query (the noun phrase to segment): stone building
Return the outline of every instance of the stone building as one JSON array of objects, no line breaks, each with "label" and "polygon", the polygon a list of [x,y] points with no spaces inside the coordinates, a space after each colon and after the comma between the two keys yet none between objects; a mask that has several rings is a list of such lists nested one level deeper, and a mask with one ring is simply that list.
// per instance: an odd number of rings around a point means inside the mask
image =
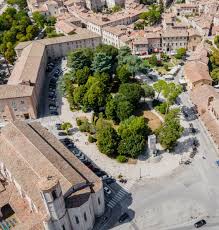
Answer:
[{"label": "stone building", "polygon": [[196,50],[192,53],[184,67],[184,76],[187,83],[188,90],[192,90],[203,85],[212,85],[212,79],[209,73],[208,64],[209,61],[208,56],[208,51],[204,41],[197,46]]},{"label": "stone building", "polygon": [[0,218],[9,223],[14,219],[14,229],[37,230],[91,230],[95,222],[95,218],[102,215],[105,208],[103,186],[102,181],[79,160],[54,136],[37,122],[29,123],[18,121],[10,123],[1,130],[0,137]]},{"label": "stone building", "polygon": [[198,113],[209,133],[219,149],[219,95],[216,91],[213,86],[207,85],[201,85],[193,90],[191,93],[191,97],[192,101],[195,105]]},{"label": "stone building", "polygon": [[18,57],[7,85],[0,85],[0,120],[7,121],[17,119],[34,119],[38,117],[39,104],[41,97],[42,88],[44,83],[46,66],[47,66],[47,58],[53,58],[64,57],[69,52],[79,48],[89,47],[93,48],[101,43],[101,37],[98,35],[88,31],[87,31],[82,34],[78,34],[70,36],[66,36],[48,39],[38,40],[32,42],[30,41],[21,43],[15,48]]},{"label": "stone building", "polygon": [[172,51],[176,51],[179,48],[187,48],[188,36],[188,31],[186,30],[179,30],[173,29],[170,29],[163,31],[162,36],[162,48],[164,52]]}]

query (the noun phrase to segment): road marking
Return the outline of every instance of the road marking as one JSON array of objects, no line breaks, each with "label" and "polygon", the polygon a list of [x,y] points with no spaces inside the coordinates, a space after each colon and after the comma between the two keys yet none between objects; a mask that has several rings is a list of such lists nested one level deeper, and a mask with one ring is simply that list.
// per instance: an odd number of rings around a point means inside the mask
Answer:
[{"label": "road marking", "polygon": [[121,190],[111,199],[113,200],[109,200],[111,201],[106,205],[109,206],[111,208],[112,208],[118,203],[126,196],[129,194],[129,193],[122,189],[123,190]]}]

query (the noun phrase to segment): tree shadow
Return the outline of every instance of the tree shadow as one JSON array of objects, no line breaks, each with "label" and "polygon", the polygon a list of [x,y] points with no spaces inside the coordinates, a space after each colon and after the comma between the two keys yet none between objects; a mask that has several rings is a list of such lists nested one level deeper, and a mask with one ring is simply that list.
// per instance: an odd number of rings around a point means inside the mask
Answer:
[{"label": "tree shadow", "polygon": [[182,155],[182,154],[190,151],[190,149],[191,151],[194,143],[194,140],[197,138],[190,137],[182,141],[179,141],[174,149],[174,151],[172,151],[176,154],[178,154]]}]

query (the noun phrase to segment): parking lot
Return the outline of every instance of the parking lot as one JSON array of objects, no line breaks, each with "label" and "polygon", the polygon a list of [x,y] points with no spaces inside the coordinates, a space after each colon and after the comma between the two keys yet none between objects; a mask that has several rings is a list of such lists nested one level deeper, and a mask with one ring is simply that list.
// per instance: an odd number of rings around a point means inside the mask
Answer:
[{"label": "parking lot", "polygon": [[[61,126],[62,122],[59,115],[61,114],[62,98],[58,89],[58,82],[59,80],[67,70],[66,63],[67,63],[66,59],[50,61],[47,66],[47,73],[43,96],[42,101],[44,102],[41,106],[41,118],[38,120],[51,131],[60,141],[67,148],[85,165],[93,171],[97,176],[103,180],[104,186],[104,191],[107,204],[115,194],[119,188],[115,187],[111,188],[112,184],[115,184],[116,179],[111,176],[106,172],[98,167],[89,157],[76,146],[74,142],[77,142],[79,137],[75,138],[74,134],[78,132],[77,128],[73,127],[67,134],[64,130],[63,131]],[[122,184],[127,182],[121,178]]]}]

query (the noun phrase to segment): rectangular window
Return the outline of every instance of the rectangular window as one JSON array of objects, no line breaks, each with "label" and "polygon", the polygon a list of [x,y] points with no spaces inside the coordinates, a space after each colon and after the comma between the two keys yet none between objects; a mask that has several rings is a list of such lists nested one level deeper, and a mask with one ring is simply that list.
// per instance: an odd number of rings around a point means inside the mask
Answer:
[{"label": "rectangular window", "polygon": [[87,217],[85,212],[84,215],[84,220],[87,221]]},{"label": "rectangular window", "polygon": [[100,199],[98,196],[98,204],[100,205],[101,204]]},{"label": "rectangular window", "polygon": [[63,224],[62,226],[62,230],[65,230],[65,226]]},{"label": "rectangular window", "polygon": [[76,215],[75,217],[76,223],[79,224],[79,219]]},{"label": "rectangular window", "polygon": [[24,104],[24,101],[22,99],[21,104]]}]

